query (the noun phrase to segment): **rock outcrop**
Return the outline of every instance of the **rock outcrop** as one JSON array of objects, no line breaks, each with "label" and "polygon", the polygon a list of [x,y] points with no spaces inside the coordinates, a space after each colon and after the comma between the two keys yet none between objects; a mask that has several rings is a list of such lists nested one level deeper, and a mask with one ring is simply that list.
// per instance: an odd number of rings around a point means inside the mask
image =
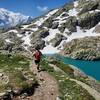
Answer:
[{"label": "rock outcrop", "polygon": [[65,56],[71,57],[75,59],[79,59],[90,60],[96,60],[100,59],[100,37],[86,37],[82,39],[75,39],[70,42],[66,44],[65,44],[64,48],[61,52],[61,54],[63,54]]},{"label": "rock outcrop", "polygon": [[96,25],[95,30],[94,28],[93,32],[100,33],[100,25]]},{"label": "rock outcrop", "polygon": [[88,12],[84,13],[79,16],[78,25],[82,27],[83,28],[89,29],[93,27],[98,24],[98,23],[100,20],[100,12],[97,12],[95,11],[91,13]]},{"label": "rock outcrop", "polygon": [[60,34],[56,34],[56,37],[50,41],[54,47],[56,47],[63,41],[61,40],[66,40],[67,38]]},{"label": "rock outcrop", "polygon": [[77,19],[75,19],[77,18],[72,16],[70,17],[67,19],[66,18],[66,22],[61,26],[67,28],[68,30],[72,32],[76,32],[77,31],[76,27],[78,23]]}]

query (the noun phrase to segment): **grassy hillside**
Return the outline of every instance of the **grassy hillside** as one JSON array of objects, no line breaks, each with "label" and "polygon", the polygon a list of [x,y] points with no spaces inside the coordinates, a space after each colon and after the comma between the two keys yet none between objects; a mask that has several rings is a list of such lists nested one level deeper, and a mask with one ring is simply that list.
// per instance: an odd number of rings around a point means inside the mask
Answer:
[{"label": "grassy hillside", "polygon": [[20,94],[23,91],[28,89],[29,88],[33,87],[36,83],[37,82],[35,78],[33,73],[30,71],[29,66],[29,59],[24,56],[18,54],[10,55],[4,54],[0,54],[0,93],[3,93],[7,91],[11,91],[16,92]]},{"label": "grassy hillside", "polygon": [[[25,92],[30,93],[34,93],[34,87],[36,86],[37,82],[37,81],[34,75],[30,70],[30,59],[22,55],[18,54],[9,55],[5,54],[0,54],[0,87],[0,93],[3,93],[8,91],[12,91],[18,95]],[[60,61],[53,59],[43,59],[41,62],[41,68],[42,70],[47,72],[51,75],[57,80],[59,88],[59,98],[62,100],[67,100],[65,99],[72,100],[95,100],[93,96],[85,89],[80,85],[70,79],[74,79],[80,81],[81,81],[79,77],[75,77],[74,73],[74,69],[69,66],[71,65],[67,65]],[[83,77],[84,84],[85,82],[89,87],[89,85]]]},{"label": "grassy hillside", "polygon": [[[42,68],[42,70],[44,70],[48,72],[53,76],[55,77],[58,82],[59,86],[59,90],[60,94],[59,98],[62,100],[95,100],[94,97],[93,97],[89,94],[87,90],[86,90],[75,82],[70,80],[72,78],[74,78],[73,70],[70,66],[63,63],[59,61],[55,60],[48,62],[50,61],[44,60],[41,62]],[[58,66],[58,69],[53,67],[52,68],[52,64],[56,66],[57,68]],[[59,69],[60,67],[60,71]]]}]

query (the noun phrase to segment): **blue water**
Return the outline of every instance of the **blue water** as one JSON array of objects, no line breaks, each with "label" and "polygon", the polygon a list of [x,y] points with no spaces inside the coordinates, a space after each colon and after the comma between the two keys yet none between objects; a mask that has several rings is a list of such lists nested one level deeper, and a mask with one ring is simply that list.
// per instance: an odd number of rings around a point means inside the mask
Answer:
[{"label": "blue water", "polygon": [[100,61],[90,61],[80,60],[76,60],[69,58],[65,57],[61,57],[60,55],[59,59],[63,61],[64,63],[73,65],[77,67],[87,74],[88,75],[93,77],[98,80],[100,80]]}]

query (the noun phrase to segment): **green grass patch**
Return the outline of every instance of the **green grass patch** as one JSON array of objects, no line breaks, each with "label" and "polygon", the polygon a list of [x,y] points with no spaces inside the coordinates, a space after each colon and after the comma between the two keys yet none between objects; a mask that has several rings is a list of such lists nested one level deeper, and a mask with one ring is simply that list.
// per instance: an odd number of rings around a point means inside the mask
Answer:
[{"label": "green grass patch", "polygon": [[[29,67],[30,61],[27,57],[23,56],[24,55],[14,54],[9,56],[5,54],[0,54],[0,69],[4,75],[8,77],[8,82],[4,84],[0,84],[0,92],[6,91],[8,88],[8,90],[10,89],[15,90],[19,89],[20,90],[26,89],[32,86],[37,82],[33,73],[31,72]],[[2,79],[1,81],[3,81]]]},{"label": "green grass patch", "polygon": [[[9,56],[5,54],[0,54],[0,68],[4,68],[2,69],[7,70],[5,69],[9,70],[9,68],[11,72],[11,69],[14,70],[14,68],[19,68],[20,67],[26,69],[24,68],[28,68],[29,64],[29,62],[28,58],[25,57],[21,55],[16,54],[14,55]],[[19,63],[22,62],[24,63]]]},{"label": "green grass patch", "polygon": [[74,77],[74,73],[73,75],[74,71],[69,65],[65,64],[62,62],[57,60],[53,60],[51,63],[55,65],[61,69],[63,71],[69,76],[73,78]]},{"label": "green grass patch", "polygon": [[41,63],[41,70],[49,72],[53,72],[54,70],[54,68],[49,66],[49,64],[47,60],[42,60]]}]

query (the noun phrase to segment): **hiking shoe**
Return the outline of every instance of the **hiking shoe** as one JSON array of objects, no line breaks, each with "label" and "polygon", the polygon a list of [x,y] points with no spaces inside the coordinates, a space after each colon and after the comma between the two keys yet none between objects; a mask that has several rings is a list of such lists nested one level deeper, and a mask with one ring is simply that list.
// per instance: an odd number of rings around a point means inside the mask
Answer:
[{"label": "hiking shoe", "polygon": [[41,72],[41,70],[38,70],[38,72]]},{"label": "hiking shoe", "polygon": [[34,73],[35,76],[38,74]]},{"label": "hiking shoe", "polygon": [[44,79],[40,79],[40,81],[44,81]]}]

